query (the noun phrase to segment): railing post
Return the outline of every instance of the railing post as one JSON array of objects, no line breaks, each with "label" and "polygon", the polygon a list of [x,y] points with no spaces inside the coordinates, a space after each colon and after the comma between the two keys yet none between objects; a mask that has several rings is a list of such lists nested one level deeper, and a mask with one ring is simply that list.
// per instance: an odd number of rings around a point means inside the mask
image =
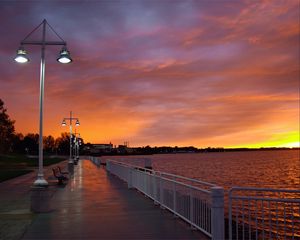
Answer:
[{"label": "railing post", "polygon": [[228,220],[229,236],[229,240],[232,240],[232,190],[234,189],[230,189],[228,195]]},{"label": "railing post", "polygon": [[146,172],[143,172],[143,185],[144,195],[147,195],[147,176]]},{"label": "railing post", "polygon": [[163,188],[163,184],[162,180],[163,182],[162,175],[160,172],[160,204],[161,208],[165,208],[163,207],[164,203],[164,197],[163,194],[164,196]]},{"label": "railing post", "polygon": [[211,222],[212,240],[218,240],[223,239],[225,238],[224,233],[224,189],[221,187],[212,187],[211,190],[211,200],[212,204],[211,211]]},{"label": "railing post", "polygon": [[176,199],[176,178],[174,175],[173,180],[173,203],[174,217],[178,216],[176,214],[176,204],[177,206]]},{"label": "railing post", "polygon": [[159,204],[158,195],[157,180],[157,174],[154,170],[153,174],[154,188],[154,204],[157,205]]},{"label": "railing post", "polygon": [[130,166],[128,169],[128,174],[127,178],[128,188],[129,189],[133,188],[132,179],[132,172],[133,170]]},{"label": "railing post", "polygon": [[111,170],[111,164],[109,160],[107,160],[106,163],[106,168],[109,173]]},{"label": "railing post", "polygon": [[189,189],[190,205],[190,218],[191,228],[194,229],[195,229],[193,223],[194,225],[194,205],[193,194],[193,190],[191,189]]},{"label": "railing post", "polygon": [[148,158],[145,158],[144,161],[144,168],[148,169],[152,169],[152,160]]}]

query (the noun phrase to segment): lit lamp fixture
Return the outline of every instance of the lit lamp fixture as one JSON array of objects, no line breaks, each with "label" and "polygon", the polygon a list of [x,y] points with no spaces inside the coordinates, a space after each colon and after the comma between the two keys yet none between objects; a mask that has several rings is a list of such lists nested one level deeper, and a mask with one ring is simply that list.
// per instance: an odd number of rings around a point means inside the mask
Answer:
[{"label": "lit lamp fixture", "polygon": [[79,150],[81,143],[81,138],[80,133],[76,133],[76,129],[75,132],[75,140],[74,138],[75,142],[75,163],[77,164],[79,160],[79,152],[80,148]]},{"label": "lit lamp fixture", "polygon": [[[39,107],[40,105],[39,112],[39,166],[37,178],[33,185],[38,186],[48,186],[48,182],[45,180],[43,172],[43,113],[44,91],[45,67],[45,50],[47,45],[63,46],[58,59],[57,60],[62,63],[70,63],[72,60],[68,51],[67,52],[66,43],[44,19],[41,24],[40,24],[21,41],[19,49],[17,51],[17,55],[14,60],[19,63],[25,63],[29,61],[27,54],[23,47],[25,45],[36,45],[41,46],[41,52],[40,75],[40,88]],[[46,31],[47,27],[56,35],[59,41],[50,41],[46,39]],[[34,33],[42,27],[42,37],[37,40],[31,40],[30,37]]]},{"label": "lit lamp fixture", "polygon": [[62,126],[66,126],[66,123],[65,118],[62,122]]},{"label": "lit lamp fixture", "polygon": [[60,54],[58,58],[57,57],[57,61],[64,64],[71,63],[72,61],[71,56],[70,58],[70,54],[66,47],[67,46],[63,46],[62,51],[61,49]]},{"label": "lit lamp fixture", "polygon": [[27,58],[27,53],[24,49],[23,46],[20,46],[18,50],[17,51],[17,55],[14,60],[19,63],[25,63],[29,61],[28,56]]},{"label": "lit lamp fixture", "polygon": [[[72,111],[70,111],[70,117],[66,118],[64,118],[62,122],[62,126],[66,126],[67,124],[66,125],[66,120],[69,120],[70,132],[70,155],[68,165],[69,163],[69,169],[74,163],[73,156],[72,151],[73,153],[72,140],[72,121],[76,119],[75,126],[79,126],[80,125],[79,120],[80,119],[72,117]],[[76,138],[76,135],[75,136]]]}]

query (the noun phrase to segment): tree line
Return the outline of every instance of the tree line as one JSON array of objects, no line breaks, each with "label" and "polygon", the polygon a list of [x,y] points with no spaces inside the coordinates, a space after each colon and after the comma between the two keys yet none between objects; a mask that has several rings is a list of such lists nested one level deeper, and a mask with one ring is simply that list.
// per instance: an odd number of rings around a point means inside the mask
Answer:
[{"label": "tree line", "polygon": [[[39,142],[39,134],[33,133],[29,133],[25,135],[20,133],[16,133],[14,125],[15,121],[10,119],[9,115],[7,114],[7,110],[4,106],[4,102],[0,98],[0,153],[12,153],[31,154],[35,155],[38,154]],[[70,133],[62,133],[60,137],[56,138],[50,135],[43,137],[43,148],[45,153],[52,154],[68,154],[70,146]]]}]

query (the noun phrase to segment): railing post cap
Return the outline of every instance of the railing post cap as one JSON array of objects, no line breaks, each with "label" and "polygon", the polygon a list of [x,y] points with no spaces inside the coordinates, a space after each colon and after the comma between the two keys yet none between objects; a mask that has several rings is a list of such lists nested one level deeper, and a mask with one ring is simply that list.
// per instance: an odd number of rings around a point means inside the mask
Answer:
[{"label": "railing post cap", "polygon": [[219,189],[220,190],[224,190],[224,188],[219,186],[214,186],[210,188],[213,189],[218,190]]},{"label": "railing post cap", "polygon": [[211,187],[211,191],[213,195],[224,195],[224,188],[223,187],[215,186],[213,187]]}]

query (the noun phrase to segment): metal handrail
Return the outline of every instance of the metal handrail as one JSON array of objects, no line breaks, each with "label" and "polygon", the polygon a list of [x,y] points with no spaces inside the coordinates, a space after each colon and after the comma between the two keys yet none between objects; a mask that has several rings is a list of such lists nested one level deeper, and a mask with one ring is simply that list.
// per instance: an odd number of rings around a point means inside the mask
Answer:
[{"label": "metal handrail", "polygon": [[186,177],[178,175],[168,173],[162,172],[160,172],[164,175],[176,177],[186,180],[193,182],[199,183],[212,187],[218,186],[215,184],[206,182],[195,179],[193,179]]},{"label": "metal handrail", "polygon": [[[275,194],[273,198],[270,194],[282,193],[293,194],[300,194],[300,190],[294,189],[278,189],[266,188],[244,187],[234,187],[229,190],[229,201],[228,199],[229,207],[228,211],[229,229],[229,239],[232,240],[233,234],[232,224],[233,218],[232,210],[233,206],[233,200],[240,202],[240,204],[235,204],[236,211],[240,210],[239,213],[235,215],[236,234],[242,234],[244,240],[245,228],[245,224],[250,229],[256,233],[256,240],[258,236],[257,230],[261,230],[264,238],[264,233],[276,234],[276,239],[282,233],[286,239],[287,228],[291,228],[293,238],[296,225],[295,224],[295,217],[300,211],[300,198],[294,198],[291,196],[283,196],[281,197]],[[283,226],[284,232],[278,232],[279,230],[278,219],[284,219]],[[247,222],[247,218],[254,221],[255,219],[255,226],[251,226],[251,222]],[[256,203],[251,205],[254,209],[251,210],[244,207],[249,206],[251,202]],[[283,204],[283,210],[279,211],[278,207],[278,203]],[[242,233],[239,233],[238,223],[242,225]],[[288,215],[285,209],[289,209],[289,215],[291,219],[287,219]],[[258,220],[260,217],[262,226],[258,226]],[[275,210],[269,207],[272,204],[276,206]],[[260,202],[262,208],[258,208],[257,202]],[[271,224],[275,224],[276,232],[274,232],[274,229]],[[253,192],[257,192],[259,194],[253,197]],[[265,192],[266,197],[260,195]],[[274,222],[273,216],[276,216],[276,221]],[[291,221],[292,223],[289,227],[287,224]],[[258,211],[260,211],[261,216],[258,216]],[[234,195],[234,191],[240,192]],[[279,217],[281,213],[284,217]],[[298,229],[300,233],[300,228],[298,225]],[[249,235],[251,234],[249,230]]]},{"label": "metal handrail", "polygon": [[232,187],[229,191],[229,193],[236,190],[240,190],[255,191],[274,192],[279,192],[296,193],[300,193],[300,190],[294,189],[280,189],[264,188],[247,187]]},{"label": "metal handrail", "polygon": [[[191,227],[198,229],[214,240],[217,239],[224,239],[224,189],[213,184],[172,174],[162,172],[122,162],[107,159],[107,170],[128,183],[128,188],[135,188],[153,200],[155,204],[159,204],[162,208],[167,209],[191,225]],[[195,183],[200,183],[210,187],[210,189],[205,189],[182,182],[179,180],[188,180]]]},{"label": "metal handrail", "polygon": [[272,201],[280,202],[295,203],[300,203],[300,199],[290,199],[274,198],[270,198],[256,197],[248,196],[250,197],[240,196],[235,196],[237,197],[232,197],[233,199],[246,200],[255,200]]},{"label": "metal handrail", "polygon": [[142,167],[137,165],[130,164],[118,161],[109,159],[106,160],[108,160],[115,163],[123,165],[130,167],[135,167],[142,170],[149,172],[157,173],[161,175],[164,175],[178,178],[190,181],[196,183],[198,183],[206,185],[210,187],[215,187],[218,185],[211,183],[210,183],[203,181],[186,177],[169,173],[159,171]]},{"label": "metal handrail", "polygon": [[203,189],[190,185],[184,183],[171,179],[163,177],[160,177],[161,179],[171,182],[178,184],[182,186],[184,186],[191,189],[200,191],[206,193],[210,194],[211,192],[211,191]]}]

